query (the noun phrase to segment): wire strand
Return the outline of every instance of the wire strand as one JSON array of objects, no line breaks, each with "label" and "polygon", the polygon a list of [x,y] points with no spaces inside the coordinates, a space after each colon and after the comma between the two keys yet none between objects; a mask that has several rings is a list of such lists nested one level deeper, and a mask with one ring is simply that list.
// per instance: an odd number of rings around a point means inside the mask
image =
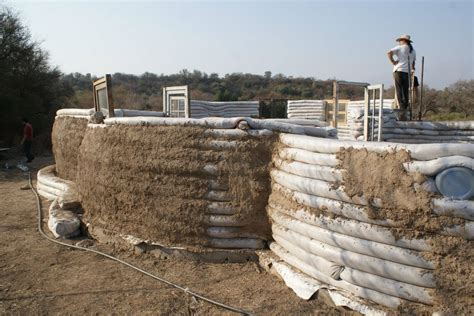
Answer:
[{"label": "wire strand", "polygon": [[33,186],[30,172],[28,172],[28,178],[29,186],[31,190],[34,194],[36,199],[36,203],[38,216],[38,229],[41,235],[46,239],[54,243],[65,246],[71,248],[85,251],[94,253],[102,256],[125,265],[154,279],[173,287],[178,289],[192,296],[214,305],[230,311],[244,315],[254,315],[253,313],[222,303],[206,297],[191,290],[148,272],[138,267],[120,259],[113,256],[100,251],[67,243],[56,240],[50,237],[43,231],[42,224],[42,212],[41,201],[37,192]]}]

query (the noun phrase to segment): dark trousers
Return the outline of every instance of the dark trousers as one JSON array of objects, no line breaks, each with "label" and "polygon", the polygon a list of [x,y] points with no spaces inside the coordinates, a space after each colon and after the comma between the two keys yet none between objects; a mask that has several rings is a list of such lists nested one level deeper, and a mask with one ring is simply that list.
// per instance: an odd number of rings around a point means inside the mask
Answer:
[{"label": "dark trousers", "polygon": [[31,151],[32,145],[32,141],[30,140],[25,140],[23,144],[23,149],[25,154],[28,161],[29,162],[33,160],[34,158]]},{"label": "dark trousers", "polygon": [[395,83],[395,87],[397,96],[398,103],[402,111],[406,111],[408,109],[409,103],[409,78],[408,74],[409,73],[397,71],[393,73]]}]

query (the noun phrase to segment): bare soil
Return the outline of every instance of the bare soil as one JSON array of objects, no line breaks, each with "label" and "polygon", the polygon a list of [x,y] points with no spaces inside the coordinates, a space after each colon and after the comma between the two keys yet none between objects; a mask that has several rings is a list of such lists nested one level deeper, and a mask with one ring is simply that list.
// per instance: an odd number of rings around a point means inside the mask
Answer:
[{"label": "bare soil", "polygon": [[[195,300],[179,291],[114,262],[97,255],[67,248],[42,239],[37,230],[35,199],[31,191],[22,189],[27,185],[27,176],[18,169],[10,170],[0,170],[0,314],[7,314],[145,314],[177,314],[182,315],[201,314],[230,314],[210,304]],[[91,246],[117,256],[158,275],[222,302],[262,315],[313,314],[336,315],[342,312],[315,300],[307,302],[300,299],[279,279],[262,271],[255,263],[237,264],[207,264],[173,259],[161,260],[146,254],[139,255],[110,248],[92,242]],[[50,157],[39,157],[31,165],[33,176],[40,167],[54,163]],[[49,204],[43,200],[43,210]],[[81,242],[81,238],[69,242]]]}]

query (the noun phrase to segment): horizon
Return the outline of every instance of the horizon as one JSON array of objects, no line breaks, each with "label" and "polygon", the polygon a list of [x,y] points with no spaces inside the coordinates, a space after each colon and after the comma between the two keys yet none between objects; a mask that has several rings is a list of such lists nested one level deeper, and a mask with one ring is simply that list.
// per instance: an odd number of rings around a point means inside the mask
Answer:
[{"label": "horizon", "polygon": [[[148,73],[171,75],[186,69],[190,71],[198,70],[206,74],[216,73],[221,77],[234,73],[264,75],[265,71],[296,78],[313,78],[317,80],[344,80],[386,84],[387,88],[393,85],[391,66],[385,53],[396,44],[394,39],[405,32],[412,36],[417,54],[416,74],[420,77],[421,57],[425,56],[425,84],[432,88],[442,89],[459,80],[472,80],[474,59],[473,26],[474,5],[470,1],[396,2],[297,2],[293,3],[245,2],[141,2],[137,3],[95,2],[28,2],[6,1],[6,5],[17,11],[35,40],[42,41],[41,46],[50,53],[50,62],[64,73],[81,73],[102,76],[106,73],[123,73],[137,75]],[[407,9],[405,27],[393,27],[400,19],[397,12]],[[95,21],[106,21],[103,25]]]}]

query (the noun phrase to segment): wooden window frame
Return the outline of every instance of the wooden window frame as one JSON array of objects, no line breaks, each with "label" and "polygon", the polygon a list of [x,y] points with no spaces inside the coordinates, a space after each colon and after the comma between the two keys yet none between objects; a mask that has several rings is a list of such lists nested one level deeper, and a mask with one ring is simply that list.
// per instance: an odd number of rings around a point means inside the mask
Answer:
[{"label": "wooden window frame", "polygon": [[[191,118],[191,106],[189,88],[186,84],[186,86],[179,86],[163,87],[163,111],[167,116],[171,116],[171,100],[176,99],[185,99],[185,105],[184,118]],[[178,116],[181,111],[178,110]],[[179,104],[178,107],[179,110]]]},{"label": "wooden window frame", "polygon": [[105,76],[94,81],[93,82],[93,98],[95,111],[100,112],[102,111],[99,104],[98,97],[98,92],[105,89],[107,93],[107,113],[102,113],[108,117],[114,117],[114,104],[112,94],[112,80],[110,74],[106,74]]}]

